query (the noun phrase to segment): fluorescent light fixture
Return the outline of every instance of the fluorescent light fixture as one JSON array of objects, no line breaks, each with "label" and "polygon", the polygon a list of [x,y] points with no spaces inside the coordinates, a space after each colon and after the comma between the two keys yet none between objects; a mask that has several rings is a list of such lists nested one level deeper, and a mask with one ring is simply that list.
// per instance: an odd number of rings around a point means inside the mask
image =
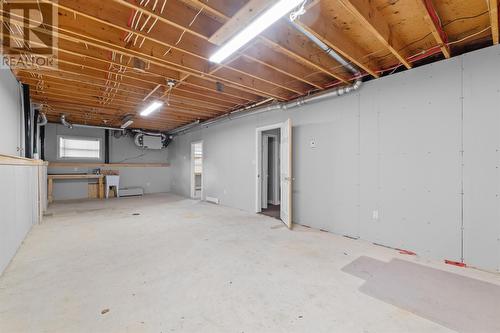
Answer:
[{"label": "fluorescent light fixture", "polygon": [[303,0],[281,0],[248,25],[248,26],[231,39],[216,52],[209,60],[215,63],[220,63],[227,58],[262,32],[270,26],[303,2]]},{"label": "fluorescent light fixture", "polygon": [[156,101],[152,103],[145,109],[139,114],[142,116],[147,116],[154,112],[155,111],[160,108],[164,105],[164,103],[159,101]]}]

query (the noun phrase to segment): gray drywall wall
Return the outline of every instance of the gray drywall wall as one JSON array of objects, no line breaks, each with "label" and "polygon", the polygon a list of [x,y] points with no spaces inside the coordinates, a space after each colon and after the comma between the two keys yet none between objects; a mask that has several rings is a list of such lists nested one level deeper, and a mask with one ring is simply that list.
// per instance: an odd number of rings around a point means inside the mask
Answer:
[{"label": "gray drywall wall", "polygon": [[[170,191],[170,169],[165,167],[157,168],[142,168],[120,168],[120,187],[142,187],[145,193],[161,193]],[[118,139],[112,136],[110,138],[110,163],[168,163],[168,153],[166,149],[160,150],[142,150],[134,144],[132,137],[122,137]],[[48,124],[46,128],[45,149],[45,156],[47,161],[58,162],[57,155],[57,138],[60,134],[69,136],[101,138],[102,151],[104,151],[104,143],[105,131],[100,129],[82,128],[76,128],[70,129],[58,124]],[[66,200],[88,198],[88,181],[72,181],[58,181],[54,182],[54,200]],[[49,174],[70,173],[85,173],[90,172],[93,170],[77,168],[49,168]],[[70,162],[90,162],[87,160],[73,160]],[[104,162],[104,156],[102,156],[98,162]]]},{"label": "gray drywall wall", "polygon": [[[30,166],[20,166],[0,165],[0,274],[3,272],[21,244],[32,225],[38,221],[38,168]],[[0,129],[0,154],[22,156],[22,136],[23,112],[20,85],[10,70],[2,68],[0,72],[0,99],[1,103],[0,112],[1,116]]]},{"label": "gray drywall wall", "polygon": [[463,102],[464,120],[464,211],[464,252],[465,262],[486,268],[497,268],[500,272],[500,79],[500,47],[490,49],[465,55],[463,59],[463,84],[464,98]]},{"label": "gray drywall wall", "polygon": [[38,167],[30,166],[20,166],[0,165],[0,267],[0,275],[4,271],[10,261],[14,256],[25,237],[33,225],[38,223]]},{"label": "gray drywall wall", "polygon": [[18,150],[21,146],[22,107],[20,85],[10,70],[11,69],[0,68],[0,99],[1,103],[0,112],[1,116],[0,129],[0,154],[19,156],[21,154]]},{"label": "gray drywall wall", "polygon": [[[461,261],[463,252],[466,264],[490,270],[500,270],[500,231],[499,176],[500,124],[499,93],[500,47],[496,46],[365,83],[359,92],[339,98],[286,111],[276,111],[231,121],[176,137],[168,152],[172,168],[172,191],[189,197],[190,143],[201,139],[204,143],[204,195],[221,199],[221,204],[255,212],[256,188],[256,128],[282,122],[288,118],[293,120],[293,200],[294,222],[395,247],[414,251],[425,257]],[[316,141],[317,148],[310,148],[310,140]],[[462,204],[462,182],[466,190]],[[462,141],[465,148],[462,167]]]}]

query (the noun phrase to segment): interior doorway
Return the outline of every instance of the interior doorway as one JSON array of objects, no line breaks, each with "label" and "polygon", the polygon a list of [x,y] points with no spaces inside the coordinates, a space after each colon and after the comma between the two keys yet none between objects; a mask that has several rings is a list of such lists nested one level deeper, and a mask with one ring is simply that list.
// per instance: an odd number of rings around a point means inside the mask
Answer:
[{"label": "interior doorway", "polygon": [[274,129],[262,132],[262,171],[261,176],[262,185],[261,189],[262,193],[261,197],[262,201],[262,209],[261,213],[268,216],[280,219],[280,199],[281,195],[280,190],[280,166],[281,128]]},{"label": "interior doorway", "polygon": [[291,120],[287,120],[286,122],[264,127],[257,128],[256,133],[256,212],[264,214],[282,220],[288,228],[292,228],[292,168],[291,163],[292,159]]},{"label": "interior doorway", "polygon": [[203,142],[193,142],[191,145],[191,197],[194,199],[203,199]]}]

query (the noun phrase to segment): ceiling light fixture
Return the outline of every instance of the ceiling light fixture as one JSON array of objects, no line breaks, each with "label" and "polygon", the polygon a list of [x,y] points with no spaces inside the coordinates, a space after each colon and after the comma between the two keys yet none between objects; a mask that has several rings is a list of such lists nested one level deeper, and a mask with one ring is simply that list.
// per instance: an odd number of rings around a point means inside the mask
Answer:
[{"label": "ceiling light fixture", "polygon": [[125,129],[132,125],[134,123],[133,116],[131,115],[126,115],[122,120],[122,125],[120,127],[123,129]]},{"label": "ceiling light fixture", "polygon": [[142,116],[148,116],[155,111],[160,108],[164,105],[164,103],[159,101],[156,101],[152,103],[145,109],[139,114]]},{"label": "ceiling light fixture", "polygon": [[300,4],[304,2],[304,0],[281,0],[266,11],[230,40],[217,51],[209,60],[215,63],[220,63],[226,59],[235,52],[254,38],[282,17],[287,14]]}]

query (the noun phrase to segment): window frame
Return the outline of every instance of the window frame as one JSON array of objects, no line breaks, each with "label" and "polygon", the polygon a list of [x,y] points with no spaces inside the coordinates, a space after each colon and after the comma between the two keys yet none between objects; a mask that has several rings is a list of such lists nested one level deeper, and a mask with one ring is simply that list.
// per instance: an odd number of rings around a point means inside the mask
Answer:
[{"label": "window frame", "polygon": [[[57,160],[61,160],[65,161],[72,160],[79,160],[96,161],[101,161],[103,154],[102,150],[103,152],[102,138],[98,137],[73,136],[67,135],[57,135],[56,147],[57,153]],[[62,139],[74,140],[91,141],[95,141],[99,142],[99,155],[97,158],[93,157],[65,157],[61,156],[60,141]]]}]

